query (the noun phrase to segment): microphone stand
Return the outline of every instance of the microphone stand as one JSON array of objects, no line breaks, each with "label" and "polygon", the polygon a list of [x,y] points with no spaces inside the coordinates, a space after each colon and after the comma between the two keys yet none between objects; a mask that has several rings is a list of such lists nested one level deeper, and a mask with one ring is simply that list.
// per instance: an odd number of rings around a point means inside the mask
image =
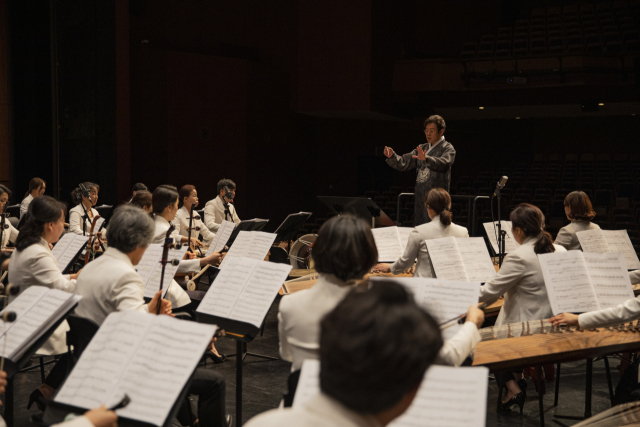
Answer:
[{"label": "microphone stand", "polygon": [[192,204],[189,211],[190,216],[189,220],[188,237],[187,247],[189,252],[193,252],[193,250],[191,248],[191,234],[192,226],[193,214],[193,210],[194,204]]},{"label": "microphone stand", "polygon": [[87,211],[82,200],[81,199],[80,203],[82,207],[84,212],[84,216],[82,217],[83,223],[83,236],[87,235],[86,234],[86,221],[90,219]]},{"label": "microphone stand", "polygon": [[4,212],[4,207],[3,210],[0,214],[1,218],[0,223],[0,250],[2,249],[5,226],[7,229],[8,227],[6,224],[6,216]]},{"label": "microphone stand", "polygon": [[500,202],[501,198],[501,188],[497,187],[495,194],[497,199],[498,213],[498,244],[499,252],[498,256],[499,262],[499,267],[501,267],[504,259],[505,251],[505,245],[506,231],[502,229],[501,220],[501,206]]}]

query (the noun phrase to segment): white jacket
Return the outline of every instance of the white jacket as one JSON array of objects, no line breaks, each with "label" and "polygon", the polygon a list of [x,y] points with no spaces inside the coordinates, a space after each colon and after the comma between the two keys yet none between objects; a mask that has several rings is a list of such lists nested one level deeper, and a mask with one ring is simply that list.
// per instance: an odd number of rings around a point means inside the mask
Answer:
[{"label": "white jacket", "polygon": [[[11,256],[8,274],[9,282],[19,284],[21,293],[31,286],[43,286],[72,293],[75,289],[76,280],[70,279],[70,275],[62,275],[56,260],[50,250],[46,240],[41,239],[39,243],[32,245],[21,251],[15,250]],[[38,350],[37,355],[48,355],[61,354],[67,352],[66,341],[66,333],[69,329],[66,320],[56,330],[46,343]]]},{"label": "white jacket", "polygon": [[[215,234],[218,230],[220,225],[225,218],[224,209],[224,204],[218,195],[217,197],[207,202],[204,209],[204,221],[206,226]],[[237,224],[241,221],[237,214],[235,205],[229,203],[229,209],[232,216],[229,220]]]},{"label": "white jacket", "polygon": [[[175,226],[181,236],[189,237],[189,226],[190,218],[189,211],[183,206],[178,211],[175,218],[172,222]],[[193,219],[192,221],[192,225],[191,237],[197,238],[199,234],[202,234],[204,241],[206,245],[210,244],[216,234],[211,232],[204,224],[201,219]],[[197,232],[195,229],[196,227],[200,229]]]},{"label": "white jacket", "polygon": [[563,246],[567,250],[582,250],[576,232],[582,231],[600,229],[598,225],[588,221],[572,221],[570,224],[560,229],[556,238],[555,243],[557,245]]},{"label": "white jacket", "polygon": [[468,230],[464,227],[452,223],[448,226],[443,225],[437,215],[431,222],[415,227],[409,236],[408,242],[403,255],[390,266],[392,274],[399,274],[413,266],[414,261],[417,257],[417,260],[414,277],[424,277],[429,278],[434,277],[430,259],[425,241],[428,240],[453,236],[454,237],[469,237]]},{"label": "white jacket", "polygon": [[[83,235],[83,221],[84,211],[82,205],[78,204],[73,208],[69,212],[69,232],[71,232],[79,235]],[[89,235],[91,230],[92,220],[95,216],[99,215],[98,211],[91,207],[92,218],[84,218],[86,219],[84,221],[86,225],[85,230],[85,235]]]},{"label": "white jacket", "polygon": [[[517,249],[506,256],[502,266],[495,277],[480,287],[480,302],[493,301],[504,294],[504,302],[496,321],[496,326],[508,323],[513,323],[531,320],[547,319],[553,315],[549,301],[545,284],[538,256],[534,251],[534,247],[537,237],[529,237]],[[554,245],[557,253],[566,251],[562,246]]]},{"label": "white jacket", "polygon": [[[618,324],[640,319],[640,299],[637,297],[628,300],[618,306],[596,311],[580,314],[578,320],[581,328],[590,329],[601,327],[617,326]],[[640,270],[629,272],[630,279],[632,284],[640,283]]]},{"label": "white jacket", "polygon": [[31,194],[28,194],[22,201],[20,207],[20,218],[22,218],[24,214],[26,214],[28,210],[30,204],[34,198]]},{"label": "white jacket", "polygon": [[16,228],[12,226],[12,225],[8,218],[5,218],[5,222],[9,227],[3,231],[2,238],[2,242],[0,242],[0,248],[5,248],[9,242],[15,243],[17,239],[19,232]]}]

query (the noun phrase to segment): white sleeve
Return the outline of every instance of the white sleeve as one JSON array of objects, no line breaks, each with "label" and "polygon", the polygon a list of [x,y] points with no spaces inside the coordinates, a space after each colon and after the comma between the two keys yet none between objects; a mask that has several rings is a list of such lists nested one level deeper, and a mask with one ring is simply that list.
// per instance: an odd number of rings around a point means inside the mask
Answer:
[{"label": "white sleeve", "polygon": [[391,272],[397,275],[407,270],[412,267],[419,253],[422,240],[417,229],[415,229],[410,233],[407,245],[402,256],[394,262],[390,267]]},{"label": "white sleeve", "polygon": [[[80,212],[71,210],[69,214],[69,232],[71,232],[79,235],[83,235],[83,216]],[[87,232],[90,230],[86,230]]]},{"label": "white sleeve", "polygon": [[67,421],[60,423],[52,425],[51,427],[95,427],[87,417],[83,416],[79,416],[70,421]]},{"label": "white sleeve", "polygon": [[215,236],[215,233],[211,232],[207,226],[201,221],[200,221],[198,226],[200,227],[199,234],[201,234],[205,243],[207,245],[211,243]]},{"label": "white sleeve", "polygon": [[510,288],[518,284],[525,270],[523,261],[520,256],[515,253],[511,253],[506,256],[502,266],[494,278],[493,278],[480,287],[480,294],[479,301],[482,302],[490,301],[505,294]]},{"label": "white sleeve", "polygon": [[221,225],[215,222],[215,208],[213,203],[206,203],[204,211],[204,218],[206,227],[212,232],[216,233]]},{"label": "white sleeve", "polygon": [[[132,272],[131,274],[123,275],[113,289],[111,299],[114,303],[117,311],[126,311],[130,310],[145,311],[145,307],[147,306],[144,301],[144,285],[139,275]],[[148,308],[146,310],[148,313]]]},{"label": "white sleeve", "polygon": [[563,247],[568,250],[571,244],[571,233],[567,231],[566,227],[564,227],[560,229],[554,242],[554,244],[559,245]]},{"label": "white sleeve", "polygon": [[628,322],[638,319],[640,319],[640,300],[637,298],[632,298],[617,306],[606,309],[580,314],[578,318],[580,327],[584,329],[591,329],[599,327],[604,327],[615,326],[621,323]]},{"label": "white sleeve", "polygon": [[24,202],[26,201],[23,199],[20,206],[20,219],[22,218],[24,214],[28,211],[29,204]]},{"label": "white sleeve", "polygon": [[13,243],[15,243],[17,239],[19,232],[15,227],[14,228],[10,222],[10,221],[5,222],[9,225],[8,234],[9,232],[9,241]]},{"label": "white sleeve", "polygon": [[461,365],[464,361],[471,353],[475,346],[482,340],[477,327],[473,322],[467,321],[459,331],[450,339],[445,341],[443,346],[440,351],[438,357],[438,361],[441,363],[457,367]]},{"label": "white sleeve", "polygon": [[291,348],[287,340],[283,318],[282,313],[278,313],[278,327],[280,348],[279,350],[281,358],[286,361],[291,362],[293,361],[292,353],[291,352]]},{"label": "white sleeve", "polygon": [[76,280],[71,280],[69,275],[63,275],[55,261],[55,259],[45,253],[40,252],[33,257],[30,263],[31,265],[31,271],[33,275],[42,285],[50,288],[62,290],[68,292],[73,293],[75,289]]}]

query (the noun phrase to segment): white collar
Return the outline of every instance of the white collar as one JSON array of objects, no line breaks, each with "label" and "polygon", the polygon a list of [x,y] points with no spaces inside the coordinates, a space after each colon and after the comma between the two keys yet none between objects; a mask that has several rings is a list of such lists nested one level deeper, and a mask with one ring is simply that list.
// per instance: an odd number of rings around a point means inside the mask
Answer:
[{"label": "white collar", "polygon": [[131,262],[130,258],[124,253],[117,249],[113,247],[108,247],[105,252],[103,256],[109,256],[115,258],[124,262],[133,267],[133,265]]},{"label": "white collar", "polygon": [[433,145],[429,144],[432,149],[434,147],[444,140],[444,136],[441,136],[439,140],[434,143]]}]

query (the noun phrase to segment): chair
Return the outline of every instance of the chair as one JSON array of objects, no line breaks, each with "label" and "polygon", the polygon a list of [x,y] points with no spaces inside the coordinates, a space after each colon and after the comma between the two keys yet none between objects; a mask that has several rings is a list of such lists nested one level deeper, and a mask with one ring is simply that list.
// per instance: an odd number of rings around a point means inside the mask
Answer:
[{"label": "chair", "polygon": [[615,222],[614,225],[614,230],[637,230],[637,224],[634,222]]},{"label": "chair", "polygon": [[100,327],[92,320],[75,315],[70,315],[67,319],[70,328],[66,335],[67,343],[69,348],[70,360],[69,372],[79,359],[82,353],[86,348],[93,337]]},{"label": "chair", "polygon": [[612,205],[613,199],[613,195],[611,190],[595,190],[595,197],[594,206],[604,207],[608,207]]}]

